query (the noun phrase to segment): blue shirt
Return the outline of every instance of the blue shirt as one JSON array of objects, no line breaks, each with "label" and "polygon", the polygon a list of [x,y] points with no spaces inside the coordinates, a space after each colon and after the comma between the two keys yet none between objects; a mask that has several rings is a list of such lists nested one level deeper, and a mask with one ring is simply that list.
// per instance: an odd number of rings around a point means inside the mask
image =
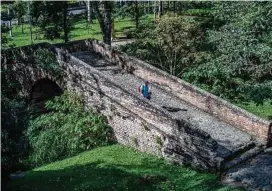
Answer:
[{"label": "blue shirt", "polygon": [[145,85],[145,83],[142,87],[142,92],[144,96],[144,97],[148,97],[149,95],[149,89],[148,85]]}]

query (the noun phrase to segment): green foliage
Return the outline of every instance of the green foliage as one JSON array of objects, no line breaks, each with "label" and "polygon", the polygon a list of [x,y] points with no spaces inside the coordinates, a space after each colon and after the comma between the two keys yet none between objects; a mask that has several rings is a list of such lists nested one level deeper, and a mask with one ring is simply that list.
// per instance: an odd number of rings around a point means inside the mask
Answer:
[{"label": "green foliage", "polygon": [[50,190],[66,190],[64,191],[85,190],[143,190],[147,191],[162,190],[179,190],[202,191],[226,191],[237,190],[220,184],[219,178],[215,174],[200,172],[181,166],[174,165],[162,159],[152,156],[148,154],[139,152],[121,145],[115,145],[97,148],[80,154],[76,156],[40,167],[27,172],[25,178],[12,181],[8,186],[8,189],[25,191],[30,190],[37,190],[41,191]]},{"label": "green foliage", "polygon": [[56,58],[55,54],[51,51],[47,49],[39,48],[35,53],[35,61],[38,66],[47,71],[55,74],[59,74],[61,70],[57,61]]},{"label": "green foliage", "polygon": [[233,101],[253,101],[258,104],[262,104],[266,100],[272,99],[272,86],[271,82],[272,76],[272,50],[271,41],[272,35],[271,31],[272,27],[272,15],[271,10],[272,6],[272,2],[225,2],[216,4],[214,11],[214,16],[221,24],[217,26],[214,30],[209,31],[208,37],[210,42],[214,47],[213,57],[207,62],[194,68],[184,75],[187,80],[203,87],[203,84],[209,91]]},{"label": "green foliage", "polygon": [[65,92],[64,94],[46,103],[46,108],[51,111],[31,120],[30,121],[27,130],[26,135],[29,141],[32,151],[30,157],[30,161],[36,165],[61,159],[65,157],[70,156],[82,151],[88,150],[94,147],[110,144],[114,141],[112,129],[107,125],[105,117],[99,114],[85,110],[83,102],[78,95]]},{"label": "green foliage", "polygon": [[209,16],[211,15],[211,11],[208,9],[190,9],[182,11],[182,15],[198,16],[200,17]]},{"label": "green foliage", "polygon": [[15,17],[18,19],[18,23],[21,24],[22,24],[23,20],[23,16],[26,14],[27,6],[26,8],[27,3],[21,0],[16,0],[12,5],[12,9],[14,12]]},{"label": "green foliage", "polygon": [[9,40],[7,32],[9,31],[8,27],[7,27],[3,25],[1,25],[1,48],[4,49],[8,48],[8,44]]},{"label": "green foliage", "polygon": [[71,24],[70,19],[68,16],[68,12],[67,7],[68,9],[67,1],[47,1],[37,2],[35,1],[31,3],[32,9],[31,7],[32,11],[31,13],[33,18],[34,24],[40,27],[42,32],[44,33],[45,38],[52,40],[55,39],[63,39],[64,41],[68,41],[69,35],[72,28],[72,22]]},{"label": "green foliage", "polygon": [[[2,173],[1,171],[2,185],[8,177],[10,173],[25,167],[20,163],[27,153],[26,145],[26,141],[22,135],[26,125],[27,117],[26,107],[26,103],[17,99],[9,99],[5,93],[8,91],[2,91],[1,94],[1,167]],[[2,86],[2,90],[8,87],[6,86]]]},{"label": "green foliage", "polygon": [[2,186],[9,176],[10,173],[23,168],[21,162],[27,153],[27,148],[25,150],[26,142],[23,136],[23,132],[26,126],[26,122],[28,118],[26,107],[27,107],[26,102],[22,98],[19,93],[21,87],[18,81],[14,77],[13,73],[7,71],[1,64],[1,170]]},{"label": "green foliage", "polygon": [[137,39],[135,43],[122,47],[122,50],[128,53],[149,61],[149,62],[173,75],[180,76],[188,68],[196,64],[202,60],[202,56],[201,49],[200,44],[203,39],[204,32],[201,28],[202,23],[197,21],[192,18],[184,17],[180,16],[174,17],[168,15],[164,15],[157,23],[149,23],[141,25],[136,32],[137,36]]},{"label": "green foliage", "polygon": [[123,18],[123,19],[128,17],[134,19],[135,19],[136,15],[137,14],[135,14],[137,10],[135,9],[138,8],[138,12],[139,16],[140,17],[144,15],[144,8],[143,3],[139,1],[138,4],[138,5],[136,8],[136,2],[130,1],[126,1],[128,2],[123,2],[122,5],[116,6],[115,5],[114,14],[115,17],[119,17]]}]

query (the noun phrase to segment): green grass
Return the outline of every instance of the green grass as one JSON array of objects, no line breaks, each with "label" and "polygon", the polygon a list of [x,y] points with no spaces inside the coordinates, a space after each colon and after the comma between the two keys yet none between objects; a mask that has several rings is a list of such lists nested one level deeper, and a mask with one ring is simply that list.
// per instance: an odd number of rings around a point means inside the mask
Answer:
[{"label": "green grass", "polygon": [[[73,29],[70,34],[70,41],[90,38],[94,38],[100,40],[102,40],[102,36],[99,24],[97,20],[95,20],[89,29],[88,29],[86,21],[82,20],[75,22],[74,25]],[[22,33],[21,28],[21,26],[14,26],[13,31],[13,35],[12,40],[8,43],[13,45],[14,43],[15,47],[29,45],[30,43],[30,29],[28,24],[24,26],[24,33]],[[33,42],[34,44],[44,42],[56,43],[63,42],[63,40],[62,39],[58,39],[52,40],[44,39],[43,34],[40,32],[38,27],[34,27],[33,30]],[[121,32],[116,36],[120,35],[123,36],[122,31],[123,33],[123,28],[129,26],[133,28],[135,28],[135,26],[132,21],[128,20],[124,20],[122,21],[117,21],[115,25],[116,29]]]},{"label": "green grass", "polygon": [[268,101],[266,102],[262,105],[256,106],[257,105],[253,103],[245,104],[238,104],[239,107],[243,108],[248,111],[252,113],[265,119],[272,120],[272,106]]},{"label": "green grass", "polygon": [[[87,23],[85,19],[74,19],[73,23],[74,25],[72,30],[70,34],[70,41],[90,38],[94,38],[100,40],[102,40],[102,36],[99,24],[97,20],[94,20],[89,29]],[[22,33],[21,26],[14,26],[13,29],[13,36],[10,41],[9,44],[14,44],[15,47],[29,45],[30,43],[30,29],[28,24],[24,24],[24,33]],[[115,25],[115,30],[116,38],[124,38],[125,36],[124,31],[128,29],[135,29],[135,22],[128,18],[123,18],[125,19],[116,19],[115,22],[114,27]],[[38,27],[35,27],[31,30],[33,30],[33,42],[34,44],[44,42],[56,43],[63,42],[63,40],[59,39],[52,40],[44,39],[44,38]],[[148,20],[152,20],[152,19],[151,15],[148,19]],[[141,21],[144,22],[144,20]]]},{"label": "green grass", "polygon": [[[60,161],[56,162],[28,171],[23,179],[12,180],[8,185],[8,190],[29,190],[37,190],[41,191],[46,190],[66,191],[73,190],[154,190],[166,190],[211,191],[216,190],[221,191],[234,190],[229,187],[221,185],[216,175],[202,172],[198,172],[189,168],[171,164],[166,161],[144,153],[141,153],[132,149],[119,145],[111,145],[113,146],[101,147],[90,151],[84,152],[76,156]],[[154,176],[151,180],[144,177],[147,175]]]}]

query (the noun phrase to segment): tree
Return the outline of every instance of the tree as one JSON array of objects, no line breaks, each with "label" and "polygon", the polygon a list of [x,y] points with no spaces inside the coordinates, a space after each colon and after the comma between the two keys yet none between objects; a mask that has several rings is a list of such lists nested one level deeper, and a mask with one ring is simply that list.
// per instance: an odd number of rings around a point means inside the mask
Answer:
[{"label": "tree", "polygon": [[7,47],[7,43],[8,45],[9,40],[7,36],[7,32],[10,30],[6,27],[7,26],[1,25],[1,43],[2,49],[6,49]]},{"label": "tree", "polygon": [[134,2],[135,6],[135,18],[136,28],[138,28],[139,24],[139,15],[140,17],[139,12],[138,5],[138,1],[137,0]]},{"label": "tree", "polygon": [[[111,20],[112,6],[112,2],[108,1],[99,2],[95,1],[90,2],[92,3],[93,12],[94,12],[99,22],[102,33],[103,38],[103,42],[109,45],[111,45],[111,24],[112,18]],[[104,7],[103,8],[103,10],[99,10],[100,6]]]},{"label": "tree", "polygon": [[[1,40],[2,48],[4,48],[4,49],[10,46],[12,46],[8,43],[13,40],[12,39],[13,34],[12,33],[12,24],[11,20],[15,18],[14,11],[12,9],[12,2],[2,2],[2,5],[1,5],[3,9],[1,11],[1,19],[5,21],[8,21],[8,25],[2,24],[1,25]],[[8,34],[9,32],[9,36]]]},{"label": "tree", "polygon": [[135,22],[136,28],[138,28],[140,20],[140,17],[144,15],[145,9],[144,2],[136,1],[125,1],[122,6],[120,6],[117,10],[116,17],[120,17],[118,16],[125,18],[123,17],[128,17],[132,18]]},{"label": "tree", "polygon": [[122,48],[123,50],[129,53],[142,59],[147,60],[152,64],[168,72],[173,75],[180,76],[185,72],[188,67],[190,67],[196,63],[198,59],[196,55],[200,44],[203,38],[204,32],[202,31],[199,23],[192,19],[188,19],[181,17],[172,17],[165,14],[158,23],[151,23],[146,25],[142,25],[137,32],[137,38],[135,43]]},{"label": "tree", "polygon": [[22,33],[24,33],[23,23],[24,23],[23,17],[26,13],[26,3],[20,0],[16,0],[15,3],[12,4],[12,8],[15,14],[15,16],[18,20],[18,24],[21,25]]},{"label": "tree", "polygon": [[69,2],[65,1],[63,3],[63,23],[64,37],[64,41],[67,42],[68,42],[68,37],[69,39],[68,35],[70,31],[69,32],[68,20],[67,22],[68,16],[68,3]]},{"label": "tree", "polygon": [[163,1],[159,1],[159,10],[158,15],[159,13],[159,17],[160,19],[163,13]]},{"label": "tree", "polygon": [[22,160],[26,151],[24,148],[24,137],[22,136],[26,123],[27,116],[26,111],[26,104],[23,100],[19,93],[19,91],[21,88],[13,73],[6,70],[6,68],[1,64],[1,184],[2,182],[1,188],[5,191],[5,186],[8,180],[10,173],[14,172],[18,170],[22,170],[22,166],[20,166],[20,160]]},{"label": "tree", "polygon": [[154,1],[153,9],[154,15],[154,19],[156,19],[157,11],[157,1]]},{"label": "tree", "polygon": [[56,38],[60,38],[64,40],[66,43],[69,39],[69,34],[72,28],[71,23],[69,19],[68,12],[68,6],[67,1],[48,1],[36,2],[36,1],[32,3],[32,15],[34,19],[35,24],[39,26],[44,34],[46,38],[52,40]]}]

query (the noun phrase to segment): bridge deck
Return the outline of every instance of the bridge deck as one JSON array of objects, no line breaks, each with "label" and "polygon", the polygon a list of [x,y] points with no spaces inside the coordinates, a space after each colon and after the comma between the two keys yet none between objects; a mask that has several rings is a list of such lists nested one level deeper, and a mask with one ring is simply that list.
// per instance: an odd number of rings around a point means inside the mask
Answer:
[{"label": "bridge deck", "polygon": [[[236,151],[241,147],[248,144],[252,141],[252,137],[248,134],[233,126],[225,122],[224,122],[213,116],[182,100],[160,88],[160,85],[156,84],[156,82],[151,82],[152,90],[152,97],[150,101],[162,107],[167,107],[180,108],[181,110],[173,113],[176,117],[188,121],[211,135],[212,138],[216,140],[222,149],[218,149],[219,155],[223,157],[228,155]],[[142,84],[144,80],[132,74],[121,72],[121,69],[117,66],[113,65],[104,59],[100,56],[91,52],[77,52],[71,53],[76,57],[80,59],[93,67],[94,67],[115,81],[130,92],[134,94],[138,94],[138,86]]]}]

